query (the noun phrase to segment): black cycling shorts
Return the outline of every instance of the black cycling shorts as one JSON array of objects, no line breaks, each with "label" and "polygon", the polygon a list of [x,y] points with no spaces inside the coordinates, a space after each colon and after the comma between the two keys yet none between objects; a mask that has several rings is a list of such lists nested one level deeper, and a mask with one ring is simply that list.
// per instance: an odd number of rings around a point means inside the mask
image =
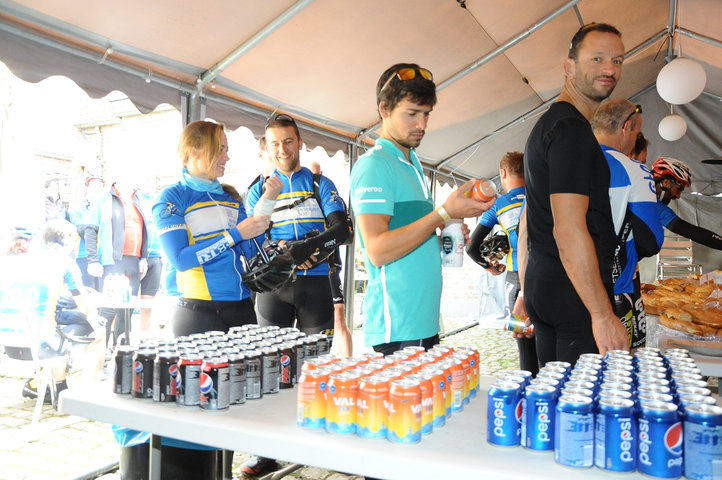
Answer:
[{"label": "black cycling shorts", "polygon": [[179,298],[172,321],[172,330],[175,337],[210,331],[222,331],[227,333],[231,327],[257,323],[252,301],[248,299],[237,301],[213,301]]},{"label": "black cycling shorts", "polygon": [[646,315],[641,297],[641,288],[638,274],[634,280],[634,291],[631,293],[615,294],[612,302],[614,313],[618,316],[625,327],[630,341],[630,348],[637,348],[643,346],[646,342]]},{"label": "black cycling shorts", "polygon": [[281,327],[295,327],[308,334],[320,333],[333,334],[334,320],[334,314],[329,277],[325,275],[314,275],[302,276],[298,275],[294,281],[288,283],[277,292],[259,293],[256,298],[256,306],[258,317],[258,324],[262,326],[275,325]]},{"label": "black cycling shorts", "polygon": [[161,257],[148,257],[147,260],[148,269],[146,274],[140,282],[140,295],[155,296],[159,288],[160,284],[162,265]]}]

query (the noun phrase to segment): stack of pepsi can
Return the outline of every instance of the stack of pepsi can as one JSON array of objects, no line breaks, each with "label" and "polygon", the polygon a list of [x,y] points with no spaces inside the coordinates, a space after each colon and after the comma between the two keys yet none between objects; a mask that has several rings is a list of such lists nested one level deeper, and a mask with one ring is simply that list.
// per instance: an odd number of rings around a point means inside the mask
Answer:
[{"label": "stack of pepsi can", "polygon": [[135,398],[147,398],[157,402],[173,402],[182,406],[194,406],[209,410],[219,410],[254,399],[261,399],[263,395],[276,393],[281,389],[293,388],[297,381],[304,360],[329,354],[330,342],[325,334],[306,335],[295,328],[263,327],[254,324],[231,328],[228,333],[213,331],[165,340],[146,340],[136,346],[118,345],[114,353],[113,391],[118,394],[128,394]]},{"label": "stack of pepsi can", "polygon": [[582,354],[573,368],[568,362],[548,362],[534,379],[528,371],[516,370],[502,373],[488,391],[487,439],[490,444],[502,446],[520,446],[529,450],[553,452],[555,461],[565,466],[581,468],[595,467],[614,472],[639,472],[657,478],[677,478],[683,475],[692,480],[709,480],[722,479],[722,407],[718,406],[694,361],[685,349],[670,349],[662,353],[656,348],[640,348],[632,355],[625,351],[610,351],[604,356],[597,354]]}]

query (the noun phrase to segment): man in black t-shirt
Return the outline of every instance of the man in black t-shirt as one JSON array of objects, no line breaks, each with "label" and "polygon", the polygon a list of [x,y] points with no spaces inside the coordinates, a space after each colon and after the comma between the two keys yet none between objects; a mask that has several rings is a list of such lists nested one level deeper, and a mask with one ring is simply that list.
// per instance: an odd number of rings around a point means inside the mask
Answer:
[{"label": "man in black t-shirt", "polygon": [[[580,354],[597,351],[603,354],[610,349],[629,349],[626,332],[613,310],[610,302],[611,286],[611,264],[616,240],[609,201],[609,185],[610,173],[603,153],[591,130],[590,120],[600,103],[611,94],[621,75],[624,49],[618,29],[606,24],[589,24],[581,27],[572,40],[568,56],[564,63],[565,83],[559,98],[539,120],[530,134],[525,151],[526,206],[521,227],[527,231],[519,239],[519,264],[523,303],[535,328],[540,366],[551,360],[575,362]],[[515,313],[523,313],[521,302],[517,302]]]}]

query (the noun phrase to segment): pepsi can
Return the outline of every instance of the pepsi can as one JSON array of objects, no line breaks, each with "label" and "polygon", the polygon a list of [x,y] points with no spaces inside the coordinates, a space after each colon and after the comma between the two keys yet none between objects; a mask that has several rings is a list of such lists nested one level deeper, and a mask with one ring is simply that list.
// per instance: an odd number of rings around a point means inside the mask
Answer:
[{"label": "pepsi can", "polygon": [[716,405],[716,400],[712,397],[707,395],[695,394],[684,394],[679,396],[677,402],[679,410],[680,415],[683,415],[686,409],[690,405],[697,404]]},{"label": "pepsi can", "polygon": [[517,377],[523,377],[524,379],[524,383],[525,385],[529,385],[532,379],[532,374],[530,371],[526,370],[517,369],[515,370],[511,370],[504,372],[504,375],[509,375]]},{"label": "pepsi can", "polygon": [[229,370],[230,374],[230,396],[229,403],[232,405],[245,403],[246,399],[246,376],[245,353],[232,353],[228,355]]},{"label": "pepsi can", "polygon": [[201,367],[200,388],[200,408],[207,410],[220,410],[228,408],[230,404],[230,370],[227,357],[211,357],[205,359]]},{"label": "pepsi can", "polygon": [[677,478],[681,476],[683,469],[683,433],[682,424],[678,416],[676,404],[658,401],[641,402],[638,424],[639,439],[637,468],[641,473],[660,478]]},{"label": "pepsi can", "polygon": [[153,375],[154,363],[156,352],[151,349],[141,349],[136,351],[133,357],[132,387],[131,394],[134,398],[153,398]]},{"label": "pepsi can", "polygon": [[587,468],[593,466],[594,456],[594,424],[593,403],[591,398],[577,395],[562,395],[557,402],[554,435],[554,458],[556,462],[566,466],[578,468]]},{"label": "pepsi can", "polygon": [[304,359],[314,358],[318,356],[318,342],[314,336],[311,336],[303,338],[304,346]]},{"label": "pepsi can", "polygon": [[594,463],[599,468],[612,471],[623,472],[631,472],[636,470],[636,434],[637,426],[634,414],[634,401],[618,397],[600,398],[596,416],[595,433]]},{"label": "pepsi can", "polygon": [[312,335],[312,338],[316,338],[317,350],[317,355],[322,355],[330,353],[330,341],[327,335],[321,333]]},{"label": "pepsi can", "polygon": [[114,376],[113,391],[117,394],[130,394],[131,390],[133,371],[133,359],[135,348],[129,345],[118,345],[115,350],[113,363],[114,371]]},{"label": "pepsi can", "polygon": [[292,342],[281,343],[279,350],[280,388],[283,389],[293,388],[297,381],[296,372],[297,370],[295,358],[294,343]]},{"label": "pepsi can", "polygon": [[152,397],[155,402],[176,402],[177,387],[176,380],[178,369],[178,355],[171,352],[162,352],[157,354],[154,361],[153,376],[153,392]]},{"label": "pepsi can", "polygon": [[691,480],[717,480],[722,478],[722,408],[714,405],[695,404],[686,406],[684,417],[684,455],[685,459],[684,476]]},{"label": "pepsi can", "polygon": [[183,406],[198,406],[200,403],[200,383],[201,367],[203,360],[202,355],[195,353],[184,353],[179,356],[177,373],[176,378],[176,404]]},{"label": "pepsi can", "polygon": [[245,352],[246,378],[246,399],[259,399],[263,397],[262,381],[263,363],[261,353],[257,350],[250,350]]},{"label": "pepsi can", "polygon": [[556,406],[556,389],[549,385],[529,385],[525,390],[522,402],[521,443],[523,447],[533,450],[546,451],[554,449],[554,417]]},{"label": "pepsi can", "polygon": [[567,377],[570,373],[572,368],[571,363],[564,361],[550,361],[545,364],[545,367],[554,368],[561,368],[565,370]]},{"label": "pepsi can", "polygon": [[262,359],[262,372],[261,376],[262,380],[262,386],[263,394],[269,394],[278,393],[280,388],[280,370],[279,353],[276,347],[269,347],[261,349]]},{"label": "pepsi can", "polygon": [[520,444],[522,401],[521,386],[517,383],[501,380],[497,380],[490,388],[488,392],[487,419],[487,440],[490,444],[502,446],[516,446]]}]

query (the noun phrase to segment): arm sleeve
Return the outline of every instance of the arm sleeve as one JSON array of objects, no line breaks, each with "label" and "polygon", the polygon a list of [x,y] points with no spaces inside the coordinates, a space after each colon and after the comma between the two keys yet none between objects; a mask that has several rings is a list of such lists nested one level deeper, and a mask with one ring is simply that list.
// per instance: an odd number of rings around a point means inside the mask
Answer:
[{"label": "arm sleeve", "polygon": [[485,268],[489,267],[488,263],[482,259],[479,248],[482,242],[491,231],[491,228],[480,223],[475,229],[466,248],[466,252],[473,261]]},{"label": "arm sleeve", "polygon": [[664,240],[664,233],[663,228],[658,218],[655,204],[641,205],[629,205],[635,246],[639,258],[649,257],[658,253]]},{"label": "arm sleeve", "polygon": [[254,208],[256,204],[261,196],[262,192],[262,187],[264,180],[260,175],[258,181],[251,186],[248,191],[247,198],[248,215],[251,216],[253,215]]},{"label": "arm sleeve", "polygon": [[719,235],[709,230],[691,224],[677,217],[665,226],[672,232],[690,239],[695,242],[713,249],[722,250],[722,237]]},{"label": "arm sleeve", "polygon": [[310,257],[313,252],[318,249],[329,249],[341,244],[345,241],[349,234],[349,225],[344,211],[334,211],[326,217],[327,229],[322,233],[314,237],[310,237],[304,240],[294,244],[291,248],[291,254],[293,258],[297,263],[301,263]]},{"label": "arm sleeve", "polygon": [[101,205],[105,197],[103,196],[98,198],[90,205],[90,209],[84,231],[84,236],[89,263],[99,263],[98,246],[98,235],[101,216]]}]

